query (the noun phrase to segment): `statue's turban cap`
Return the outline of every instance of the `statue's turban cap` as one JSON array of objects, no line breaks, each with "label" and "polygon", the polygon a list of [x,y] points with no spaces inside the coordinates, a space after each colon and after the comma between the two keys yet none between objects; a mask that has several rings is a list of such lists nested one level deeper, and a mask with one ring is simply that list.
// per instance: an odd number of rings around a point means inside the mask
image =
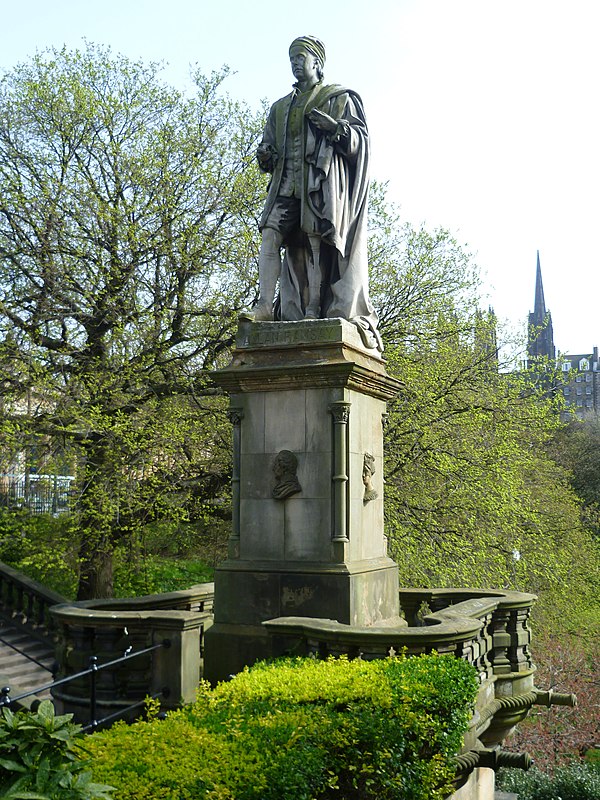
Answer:
[{"label": "statue's turban cap", "polygon": [[323,66],[325,62],[325,47],[322,41],[313,36],[302,36],[296,38],[291,44],[289,49],[290,53],[293,47],[303,47],[318,59],[321,65]]}]

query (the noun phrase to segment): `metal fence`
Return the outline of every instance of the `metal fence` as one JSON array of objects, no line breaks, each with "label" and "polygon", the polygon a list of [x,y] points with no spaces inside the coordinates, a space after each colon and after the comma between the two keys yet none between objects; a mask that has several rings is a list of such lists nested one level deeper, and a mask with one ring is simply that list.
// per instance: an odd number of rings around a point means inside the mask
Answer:
[{"label": "metal fence", "polygon": [[[0,691],[0,708],[18,704],[25,699],[39,695],[60,686],[71,683],[82,678],[89,677],[89,689],[88,693],[89,703],[88,722],[81,728],[85,732],[90,732],[126,716],[131,716],[132,712],[142,708],[146,704],[146,699],[139,700],[119,709],[115,712],[97,719],[97,677],[99,672],[106,669],[112,669],[140,656],[146,655],[162,648],[168,648],[172,646],[170,640],[166,639],[159,643],[134,652],[131,647],[125,651],[124,655],[99,665],[97,656],[90,657],[89,667],[76,673],[54,681],[50,682],[14,696],[10,694],[10,686],[4,686]],[[168,687],[163,687],[160,691],[148,696],[154,699],[167,698],[170,693]]]},{"label": "metal fence", "polygon": [[12,509],[24,509],[33,514],[50,513],[57,514],[66,513],[71,510],[72,484],[75,480],[74,476],[39,474],[6,474],[0,474],[0,506]]}]

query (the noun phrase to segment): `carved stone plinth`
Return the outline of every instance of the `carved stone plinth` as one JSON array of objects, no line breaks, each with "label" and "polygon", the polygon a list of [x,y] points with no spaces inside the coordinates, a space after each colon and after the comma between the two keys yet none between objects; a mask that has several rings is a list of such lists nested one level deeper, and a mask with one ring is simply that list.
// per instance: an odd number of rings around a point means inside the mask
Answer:
[{"label": "carved stone plinth", "polygon": [[214,380],[230,394],[233,429],[233,521],[228,560],[218,568],[215,578],[215,623],[206,636],[205,676],[214,683],[258,659],[273,656],[262,622],[279,616],[325,617],[352,625],[369,626],[398,616],[398,582],[396,565],[388,557],[383,528],[383,424],[387,401],[397,395],[399,383],[388,376],[379,354],[364,347],[356,326],[341,319],[280,323],[241,322],[232,365],[213,374]]}]

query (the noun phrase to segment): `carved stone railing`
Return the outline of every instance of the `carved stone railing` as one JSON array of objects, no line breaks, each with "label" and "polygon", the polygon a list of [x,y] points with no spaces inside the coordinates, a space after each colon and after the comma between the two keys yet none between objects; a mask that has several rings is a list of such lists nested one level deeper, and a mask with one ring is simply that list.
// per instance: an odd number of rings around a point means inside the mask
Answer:
[{"label": "carved stone railing", "polygon": [[272,637],[276,650],[288,651],[293,648],[298,652],[323,656],[346,654],[351,657],[360,656],[364,659],[380,658],[404,649],[409,655],[434,651],[466,659],[476,667],[481,682],[497,675],[532,672],[533,666],[529,649],[530,637],[528,622],[531,607],[536,598],[532,595],[516,592],[497,592],[478,590],[423,590],[401,589],[400,598],[404,620],[397,625],[363,628],[345,625],[329,620],[287,616],[263,623]]},{"label": "carved stone railing", "polygon": [[[575,705],[575,696],[541,691],[534,686],[535,666],[530,655],[531,636],[528,623],[535,596],[519,592],[460,589],[400,589],[400,603],[404,619],[379,627],[359,628],[324,619],[285,617],[263,623],[271,639],[273,656],[290,654],[323,657],[344,655],[366,659],[382,658],[402,652],[412,655],[434,651],[464,659],[476,667],[480,689],[463,750],[457,757],[457,787],[482,767],[495,769],[506,764],[527,767],[531,761],[526,754],[505,753],[500,745],[518,723],[525,718],[534,704]],[[112,714],[149,695],[161,695],[166,709],[194,699],[202,665],[204,632],[212,623],[214,584],[200,584],[187,590],[129,599],[114,599],[72,603],[0,562],[0,607],[5,615],[40,638],[55,642],[60,678],[86,671],[93,657],[101,664],[125,653],[137,652],[165,642],[169,644],[97,675],[96,690],[100,716]],[[86,719],[89,689],[87,678],[79,678],[53,691],[59,710],[75,713],[76,719]]]},{"label": "carved stone railing", "polygon": [[56,635],[55,625],[50,610],[55,604],[67,602],[66,598],[28,577],[12,567],[0,562],[0,612],[15,625],[22,628],[30,635],[51,645],[54,643]]},{"label": "carved stone railing", "polygon": [[[127,652],[136,652],[166,641],[168,646],[121,665],[113,670],[103,670],[97,681],[97,703],[102,717],[111,714],[148,695],[161,694],[164,699],[160,702],[164,708],[175,708],[183,702],[193,701],[201,674],[204,632],[212,623],[213,583],[197,585],[188,590],[134,598],[87,601],[55,606],[50,610],[59,635],[56,652],[59,669],[57,677],[62,678],[84,671],[93,657],[101,664]],[[83,719],[87,713],[89,681],[86,676],[55,688],[52,695],[61,712],[73,713],[76,719]]]},{"label": "carved stone railing", "polygon": [[[97,688],[99,715],[105,716],[149,695],[168,693],[162,703],[165,708],[177,706],[180,702],[193,700],[202,668],[204,633],[212,623],[214,588],[212,583],[200,584],[185,590],[133,598],[88,601],[72,603],[11,567],[0,562],[0,611],[5,618],[31,636],[54,647],[57,669],[56,678],[63,678],[87,670],[93,658],[100,664],[113,660],[127,652],[136,652],[168,640],[170,645],[98,673]],[[52,690],[60,712],[73,712],[77,720],[86,720],[89,703],[89,675]],[[16,694],[18,687],[11,687],[12,696]]]},{"label": "carved stone railing", "polygon": [[81,608],[96,609],[105,611],[120,610],[136,611],[163,610],[192,611],[198,613],[206,613],[209,617],[212,613],[214,597],[214,584],[210,582],[195,585],[188,589],[164,593],[147,595],[139,597],[81,601],[75,604]]},{"label": "carved stone railing", "polygon": [[329,620],[294,617],[283,617],[263,622],[272,639],[273,654],[312,655],[321,658],[344,655],[366,659],[382,658],[403,652],[413,655],[435,651],[467,660],[476,668],[480,686],[475,709],[462,751],[457,760],[459,783],[478,767],[496,767],[511,763],[525,768],[532,762],[526,754],[505,754],[499,746],[536,703],[571,705],[576,702],[573,695],[551,695],[534,688],[535,667],[530,651],[531,636],[528,621],[535,596],[521,592],[460,589],[425,590],[421,589],[401,589],[400,602],[404,619],[397,624],[359,628]]}]

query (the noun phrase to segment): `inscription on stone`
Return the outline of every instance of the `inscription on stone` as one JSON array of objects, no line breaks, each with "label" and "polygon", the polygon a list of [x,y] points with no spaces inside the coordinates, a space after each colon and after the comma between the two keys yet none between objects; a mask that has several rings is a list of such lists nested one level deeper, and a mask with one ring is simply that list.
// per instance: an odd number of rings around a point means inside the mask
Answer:
[{"label": "inscription on stone", "polygon": [[312,598],[315,592],[314,587],[306,586],[297,589],[293,589],[289,587],[283,587],[282,596],[283,605],[289,607],[296,607],[300,606]]},{"label": "inscription on stone", "polygon": [[306,342],[335,342],[341,340],[341,332],[338,326],[327,327],[322,325],[313,327],[306,324],[300,327],[287,328],[283,325],[279,325],[275,328],[267,328],[261,330],[261,326],[256,326],[244,336],[241,344],[245,347],[255,346],[276,345],[286,346],[300,344]]}]

